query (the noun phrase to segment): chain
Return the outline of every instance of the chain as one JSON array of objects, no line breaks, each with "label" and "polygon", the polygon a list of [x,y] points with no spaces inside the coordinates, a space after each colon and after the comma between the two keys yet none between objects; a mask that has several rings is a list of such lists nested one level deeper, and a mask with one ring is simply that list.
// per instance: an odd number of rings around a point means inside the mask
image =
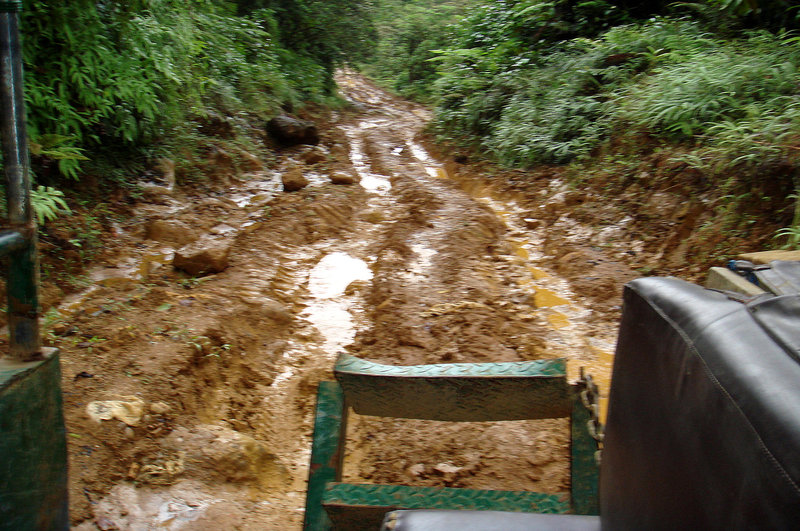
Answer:
[{"label": "chain", "polygon": [[582,403],[590,413],[590,418],[587,422],[587,428],[591,437],[597,441],[600,448],[595,454],[595,459],[599,467],[601,460],[601,454],[604,437],[604,425],[600,422],[599,391],[597,385],[595,384],[591,375],[585,374],[583,366],[580,370],[580,378],[578,382],[582,389],[580,392],[580,398]]}]

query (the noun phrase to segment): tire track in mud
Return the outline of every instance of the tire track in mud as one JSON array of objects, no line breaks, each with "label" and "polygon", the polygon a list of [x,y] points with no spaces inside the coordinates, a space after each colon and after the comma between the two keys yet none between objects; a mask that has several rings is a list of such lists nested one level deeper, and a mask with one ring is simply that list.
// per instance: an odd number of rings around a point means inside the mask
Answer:
[{"label": "tire track in mud", "polygon": [[[402,213],[383,229],[379,239],[369,247],[375,259],[374,278],[367,297],[371,326],[359,334],[350,349],[354,355],[391,364],[413,364],[446,362],[515,361],[540,358],[545,346],[540,336],[541,324],[528,316],[523,319],[513,307],[513,298],[502,270],[509,267],[497,250],[502,246],[505,227],[488,207],[474,201],[454,183],[437,178],[435,164],[413,138],[425,122],[412,112],[398,112],[396,102],[363,84],[349,96],[371,110],[349,131],[351,138],[358,130],[370,170],[390,176],[393,200]],[[345,469],[345,480],[352,481],[561,492],[568,487],[566,422],[559,420],[461,425],[397,419],[372,419],[352,415]]]},{"label": "tire track in mud", "polygon": [[[425,109],[392,97],[356,75],[344,74],[338,82],[358,112],[342,112],[323,141],[328,154],[328,171],[343,169],[360,174],[361,186],[333,186],[300,162],[304,148],[288,151],[277,170],[244,176],[224,190],[234,201],[182,196],[146,211],[210,230],[221,221],[234,229],[229,269],[202,279],[187,278],[161,265],[148,266],[142,283],[108,283],[87,294],[73,314],[78,337],[104,337],[106,351],[91,350],[65,336],[58,341],[64,352],[65,408],[70,438],[72,514],[80,529],[239,529],[295,529],[301,526],[317,382],[328,378],[338,350],[388,364],[515,361],[563,356],[589,362],[597,355],[582,341],[554,341],[549,311],[530,287],[530,265],[520,250],[525,233],[488,201],[476,200],[446,174],[414,139],[429,117]],[[508,423],[448,424],[403,420],[377,420],[352,415],[345,474],[352,481],[564,492],[569,488],[568,425],[564,419]],[[149,412],[140,426],[126,427],[113,422],[95,423],[84,416],[85,402],[131,395],[170,406],[167,412]],[[312,185],[296,193],[278,193],[281,172],[298,167],[315,173]],[[129,236],[133,263],[163,250],[132,228]],[[89,366],[96,378],[76,377]]]}]

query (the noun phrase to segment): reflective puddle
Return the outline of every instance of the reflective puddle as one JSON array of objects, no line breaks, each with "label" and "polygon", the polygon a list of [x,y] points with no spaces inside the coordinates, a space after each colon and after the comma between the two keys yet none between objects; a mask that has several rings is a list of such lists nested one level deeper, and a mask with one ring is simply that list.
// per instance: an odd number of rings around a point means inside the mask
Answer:
[{"label": "reflective puddle", "polygon": [[[598,330],[590,325],[591,309],[580,302],[578,297],[572,292],[567,281],[547,269],[545,264],[547,259],[542,252],[545,232],[526,228],[520,220],[525,218],[523,209],[512,199],[495,192],[491,185],[479,182],[459,183],[470,196],[488,206],[507,227],[510,237],[506,240],[514,259],[527,273],[518,283],[519,287],[530,293],[534,312],[548,328],[546,338],[547,352],[549,357],[563,357],[568,359],[569,378],[573,381],[578,380],[580,367],[585,367],[587,373],[592,375],[601,392],[601,416],[605,418],[616,334],[616,329]],[[446,169],[439,164],[419,145],[410,140],[407,144],[414,157],[425,166],[427,173],[433,177],[444,179],[451,179]],[[568,220],[574,232],[591,229]]]},{"label": "reflective puddle", "polygon": [[[374,193],[385,194],[391,189],[391,184],[386,176],[376,174],[370,171],[368,160],[364,151],[364,147],[363,142],[352,128],[345,128],[344,131],[350,144],[350,159],[360,178],[360,185],[366,190]],[[360,129],[370,128],[371,124],[367,122],[361,122]]]},{"label": "reflective puddle", "polygon": [[341,252],[336,252],[326,256],[311,270],[308,283],[308,291],[314,299],[303,314],[316,328],[325,339],[324,348],[326,352],[334,353],[352,341],[355,337],[356,329],[353,317],[354,303],[352,295],[346,295],[347,287],[357,281],[368,281],[372,279],[372,273],[364,261]]}]

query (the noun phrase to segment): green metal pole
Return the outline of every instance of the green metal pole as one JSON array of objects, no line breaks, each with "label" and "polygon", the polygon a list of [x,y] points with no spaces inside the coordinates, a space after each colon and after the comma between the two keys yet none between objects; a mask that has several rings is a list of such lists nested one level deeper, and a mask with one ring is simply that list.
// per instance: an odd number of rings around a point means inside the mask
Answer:
[{"label": "green metal pole", "polygon": [[7,206],[10,228],[20,233],[26,240],[26,244],[16,251],[9,253],[7,282],[10,347],[9,357],[21,361],[42,360],[38,320],[40,312],[38,296],[39,270],[37,247],[37,229],[30,201],[30,171],[24,100],[21,48],[19,34],[19,13],[22,1],[0,1],[0,131],[6,183]]}]

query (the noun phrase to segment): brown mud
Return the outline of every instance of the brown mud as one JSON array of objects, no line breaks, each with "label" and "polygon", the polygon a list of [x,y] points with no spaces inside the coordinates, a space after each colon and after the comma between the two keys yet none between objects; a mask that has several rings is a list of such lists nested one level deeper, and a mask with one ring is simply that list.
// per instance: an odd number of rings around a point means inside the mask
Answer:
[{"label": "brown mud", "polygon": [[[598,377],[606,394],[622,286],[658,254],[629,235],[628,219],[616,213],[599,225],[574,215],[590,196],[578,196],[558,175],[538,179],[524,189],[514,186],[512,171],[488,186],[481,165],[457,164],[441,153],[435,156],[420,133],[429,117],[428,110],[388,95],[359,76],[347,73],[338,79],[343,94],[354,103],[351,109],[334,114],[322,129],[323,161],[312,164],[307,147],[284,150],[275,169],[232,176],[211,195],[166,188],[137,207],[137,218],[117,228],[114,260],[93,272],[94,287],[60,306],[58,320],[50,323],[48,340],[62,350],[63,386],[69,445],[71,514],[76,529],[299,529],[302,521],[316,385],[329,378],[338,351],[390,364],[514,361],[566,357],[572,379],[583,365]],[[449,424],[353,417],[344,474],[351,481],[562,492],[569,489],[567,422],[560,420],[503,423]],[[194,278],[172,268],[171,260],[179,239],[203,237],[230,245],[229,266],[220,273]],[[89,418],[90,402],[120,400],[128,414],[100,421]],[[281,192],[281,174],[299,168],[311,184],[298,192]],[[358,173],[360,185],[333,185],[327,177],[333,172]]]}]

